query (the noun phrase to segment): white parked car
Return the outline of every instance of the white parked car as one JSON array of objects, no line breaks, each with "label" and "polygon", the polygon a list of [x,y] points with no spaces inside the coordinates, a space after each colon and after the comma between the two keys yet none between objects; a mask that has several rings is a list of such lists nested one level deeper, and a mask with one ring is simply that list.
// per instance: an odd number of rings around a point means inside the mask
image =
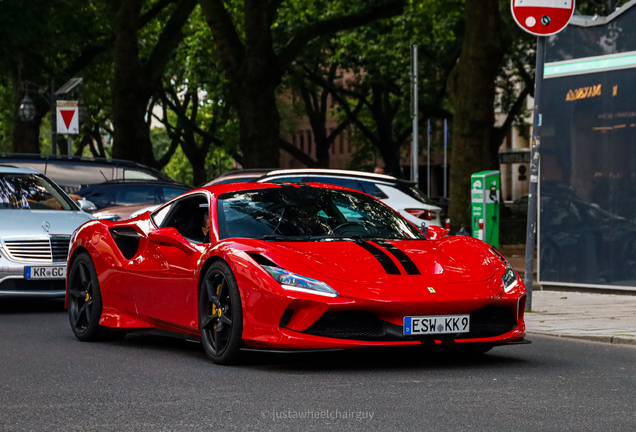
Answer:
[{"label": "white parked car", "polygon": [[58,186],[38,171],[30,168],[19,168],[0,164],[0,297],[64,297],[67,262],[70,238],[75,229],[94,218],[79,207],[90,209],[92,205],[89,201],[81,200],[79,205]]},{"label": "white parked car", "polygon": [[412,183],[387,175],[345,170],[314,169],[274,170],[256,180],[260,182],[291,183],[320,183],[338,185],[361,191],[377,198],[398,212],[405,218],[418,227],[425,227],[430,225],[443,226],[440,217],[441,208],[432,204],[430,199]]}]

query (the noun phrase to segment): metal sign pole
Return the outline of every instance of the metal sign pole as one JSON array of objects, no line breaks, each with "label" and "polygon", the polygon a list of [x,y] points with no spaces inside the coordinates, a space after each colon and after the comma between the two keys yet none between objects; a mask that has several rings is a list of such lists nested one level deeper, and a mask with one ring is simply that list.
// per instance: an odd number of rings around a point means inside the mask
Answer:
[{"label": "metal sign pole", "polygon": [[413,123],[412,142],[412,174],[411,179],[417,187],[419,180],[419,162],[418,137],[419,133],[418,128],[418,52],[418,45],[413,43],[412,48],[412,86],[413,90],[412,99],[412,119]]},{"label": "metal sign pole", "polygon": [[527,295],[526,310],[532,311],[532,296],[534,263],[534,256],[536,241],[536,232],[538,200],[537,201],[540,152],[540,143],[541,137],[540,133],[541,121],[540,106],[545,57],[545,45],[546,37],[540,35],[537,42],[536,65],[534,100],[533,127],[531,146],[530,180],[528,206],[527,225],[524,284],[525,283],[527,290]]}]

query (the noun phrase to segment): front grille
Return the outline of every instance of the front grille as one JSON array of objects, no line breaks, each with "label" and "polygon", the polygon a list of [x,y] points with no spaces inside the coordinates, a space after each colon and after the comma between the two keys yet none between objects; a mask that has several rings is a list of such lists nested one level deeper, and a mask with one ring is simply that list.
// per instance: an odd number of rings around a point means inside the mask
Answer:
[{"label": "front grille", "polygon": [[432,343],[437,340],[448,341],[459,339],[484,338],[498,336],[513,330],[517,325],[513,310],[507,307],[489,306],[470,313],[470,333],[403,336],[403,327],[379,319],[375,314],[368,312],[355,311],[341,312],[330,312],[326,313],[304,332],[311,335],[334,338],[357,340],[381,340],[390,341],[417,340],[423,343]]},{"label": "front grille", "polygon": [[330,312],[326,313],[313,324],[305,333],[317,336],[346,339],[356,339],[379,338],[386,335],[384,323],[372,313],[355,311],[348,312]]},{"label": "front grille", "polygon": [[66,262],[68,258],[68,254],[70,241],[70,236],[52,236],[50,240],[51,240],[51,247],[53,262],[59,262],[63,261]]},{"label": "front grille", "polygon": [[27,292],[34,291],[64,291],[66,288],[66,280],[37,280],[15,279],[7,279],[0,283],[0,291],[23,291]]},{"label": "front grille", "polygon": [[67,261],[68,251],[70,240],[70,236],[52,236],[47,239],[17,239],[5,240],[4,244],[10,257],[16,261],[35,262],[39,262],[46,263]]}]

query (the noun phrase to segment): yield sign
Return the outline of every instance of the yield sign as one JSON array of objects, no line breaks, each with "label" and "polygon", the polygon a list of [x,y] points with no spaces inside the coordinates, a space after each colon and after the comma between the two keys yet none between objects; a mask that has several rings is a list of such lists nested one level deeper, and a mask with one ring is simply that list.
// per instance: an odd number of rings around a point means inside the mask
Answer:
[{"label": "yield sign", "polygon": [[57,133],[62,134],[79,134],[79,124],[78,101],[57,101]]},{"label": "yield sign", "polygon": [[539,36],[547,36],[555,34],[563,30],[569,22],[574,12],[575,6],[575,0],[511,0],[511,8],[514,19],[522,29],[531,34]]}]

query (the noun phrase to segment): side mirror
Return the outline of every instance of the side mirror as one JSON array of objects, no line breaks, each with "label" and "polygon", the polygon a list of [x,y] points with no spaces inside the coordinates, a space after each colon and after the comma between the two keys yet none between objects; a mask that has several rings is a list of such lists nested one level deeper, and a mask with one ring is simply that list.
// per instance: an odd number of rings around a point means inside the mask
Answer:
[{"label": "side mirror", "polygon": [[446,229],[438,226],[431,225],[427,227],[427,237],[431,240],[438,240],[442,238],[447,235],[450,231]]},{"label": "side mirror", "polygon": [[190,245],[176,229],[172,227],[168,227],[164,228],[160,228],[148,233],[148,240],[152,243],[165,246],[171,246],[177,248],[190,256],[196,253],[197,249]]},{"label": "side mirror", "polygon": [[89,213],[94,211],[98,209],[97,208],[96,205],[92,202],[83,198],[82,198],[77,201],[77,202],[80,207],[81,210],[85,212],[89,212]]}]

